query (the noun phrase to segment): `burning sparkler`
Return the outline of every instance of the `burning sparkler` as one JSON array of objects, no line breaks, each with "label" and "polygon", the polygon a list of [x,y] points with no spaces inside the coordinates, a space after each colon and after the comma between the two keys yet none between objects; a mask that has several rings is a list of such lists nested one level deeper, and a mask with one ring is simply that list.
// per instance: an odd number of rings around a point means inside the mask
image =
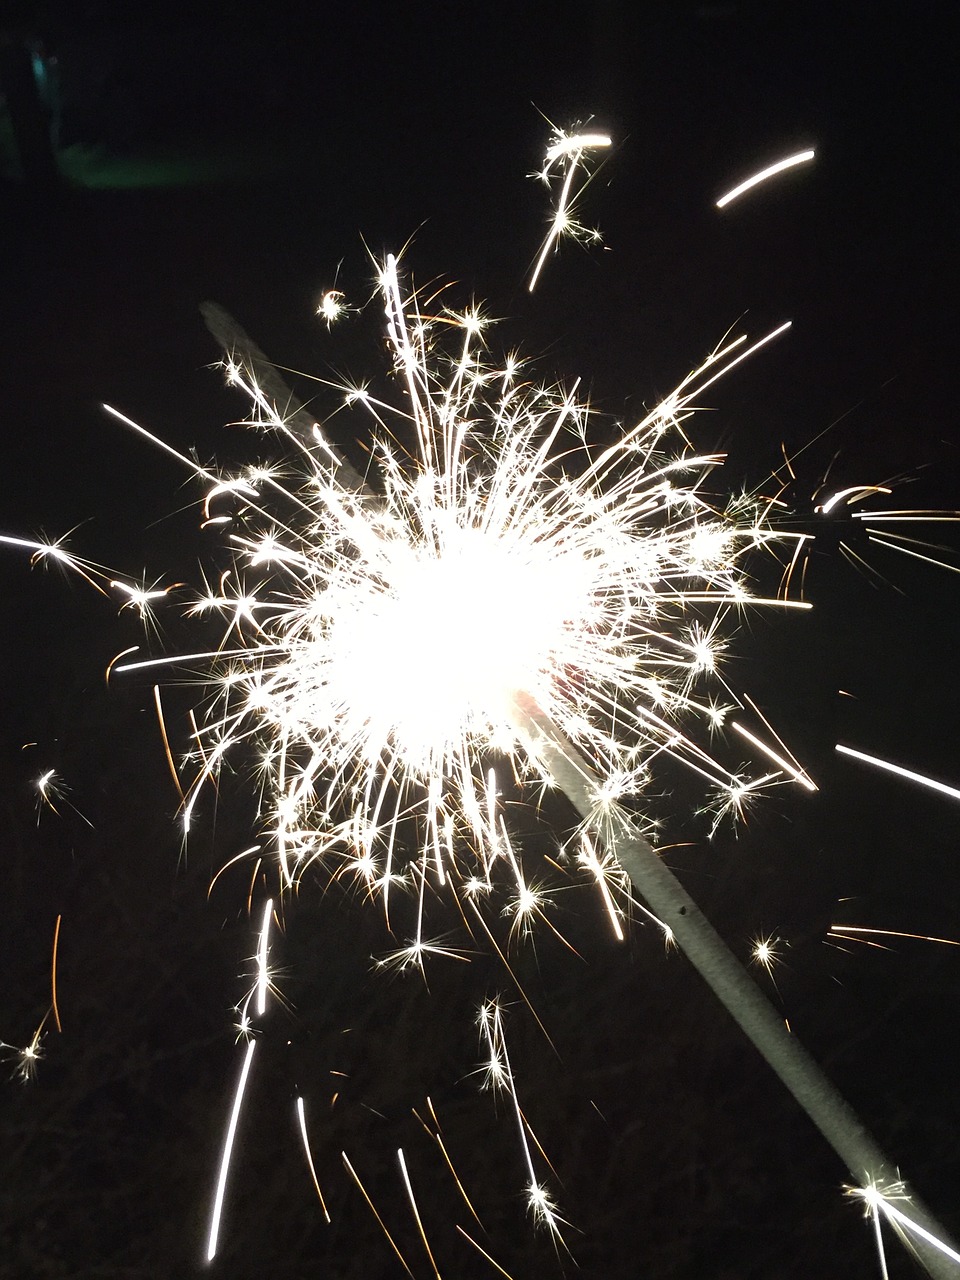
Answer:
[{"label": "burning sparkler", "polygon": [[[407,889],[416,902],[410,936],[395,955],[402,966],[453,952],[425,930],[432,900],[445,892],[483,919],[477,904],[503,886],[517,928],[544,918],[546,895],[523,866],[503,816],[499,758],[521,784],[563,789],[580,815],[587,865],[617,930],[630,880],[864,1185],[892,1176],[893,1169],[656,855],[624,804],[636,803],[661,757],[681,763],[708,782],[719,813],[736,813],[758,788],[789,781],[816,786],[765,722],[766,737],[730,722],[772,769],[749,778],[714,759],[689,726],[720,727],[728,721],[710,686],[745,711],[753,705],[735,695],[720,674],[728,619],[752,607],[807,607],[803,602],[755,595],[744,557],[800,541],[769,526],[766,505],[751,497],[711,500],[706,483],[723,458],[693,451],[683,426],[702,390],[773,336],[744,349],[739,339],[714,352],[672,395],[610,445],[590,444],[587,407],[572,390],[549,390],[486,362],[478,312],[427,314],[389,257],[380,275],[395,374],[405,393],[400,407],[361,388],[342,389],[342,408],[368,413],[375,427],[373,479],[362,482],[316,424],[291,426],[262,389],[253,367],[231,360],[228,379],[249,392],[256,424],[284,435],[298,450],[304,468],[294,488],[270,468],[217,477],[180,457],[211,486],[204,514],[215,521],[223,500],[242,504],[243,528],[228,533],[236,562],[191,608],[223,617],[226,629],[210,712],[197,734],[194,781],[185,794],[185,822],[228,751],[240,743],[257,745],[264,821],[288,885],[314,861],[380,895],[394,931],[399,914],[390,896]],[[530,1212],[557,1233],[562,1221],[527,1152]],[[497,1021],[489,1070],[506,1072],[525,1150],[527,1138]],[[933,1275],[942,1274],[942,1253],[924,1257]],[[135,661],[116,666],[118,673],[154,664]]]},{"label": "burning sparkler", "polygon": [[[669,872],[646,839],[651,825],[633,814],[661,762],[681,765],[705,782],[715,822],[770,785],[816,785],[765,721],[750,729],[729,717],[755,711],[723,678],[724,655],[733,622],[748,609],[806,609],[807,602],[756,592],[747,557],[777,556],[790,564],[807,537],[771,526],[768,503],[752,494],[718,498],[710,484],[724,457],[694,450],[684,425],[707,388],[788,326],[784,325],[748,347],[740,337],[717,349],[664,401],[610,442],[595,443],[579,387],[544,387],[515,357],[498,366],[486,355],[483,314],[425,303],[390,256],[379,279],[398,398],[380,397],[363,386],[335,387],[334,414],[360,414],[373,441],[369,474],[361,479],[318,423],[275,391],[257,349],[244,344],[227,359],[228,380],[252,399],[251,423],[282,437],[296,454],[296,469],[258,465],[230,475],[201,467],[115,410],[109,412],[177,459],[207,486],[203,522],[223,527],[232,562],[190,605],[191,614],[223,619],[223,642],[213,651],[119,662],[113,672],[206,665],[210,698],[182,771],[184,829],[228,754],[242,748],[256,758],[261,824],[288,888],[313,864],[379,898],[393,933],[407,932],[393,959],[403,967],[455,952],[430,927],[439,899],[492,938],[483,914],[498,891],[518,934],[545,918],[550,891],[524,861],[505,820],[504,799],[514,787],[563,790],[579,816],[574,867],[595,885],[618,938],[635,889],[772,1064],[864,1187],[889,1182],[894,1170]],[[491,1081],[509,1090],[529,1176],[526,1201],[534,1219],[558,1236],[563,1220],[535,1168],[498,1009],[494,1001],[482,1010]],[[556,213],[530,280],[532,290],[559,235],[583,230],[571,217],[574,178],[586,150],[610,145],[606,135],[575,133],[555,137],[541,176],[563,173]],[[4,538],[75,569],[145,613],[165,590],[121,582],[53,545]],[[256,1042],[248,1037],[225,1142],[207,1250],[214,1255],[232,1147]],[[753,772],[725,763],[702,743],[706,732],[733,728],[760,760]],[[270,903],[260,930],[257,985],[240,1010],[243,1035],[250,1037],[249,1004],[265,1012]],[[950,1246],[927,1247],[935,1223],[914,1203],[924,1261],[940,1277]],[[343,313],[342,294],[331,290],[328,323]],[[417,1202],[401,1155],[404,1183],[419,1226]],[[316,1182],[301,1109],[303,1141]]]}]

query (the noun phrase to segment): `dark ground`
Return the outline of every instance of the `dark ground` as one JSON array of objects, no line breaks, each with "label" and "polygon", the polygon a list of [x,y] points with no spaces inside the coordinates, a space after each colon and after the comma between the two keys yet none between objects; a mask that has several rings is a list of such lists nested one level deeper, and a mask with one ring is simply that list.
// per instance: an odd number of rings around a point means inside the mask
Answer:
[{"label": "dark ground", "polygon": [[[500,341],[544,355],[545,372],[584,377],[599,408],[625,418],[670,388],[734,324],[756,334],[791,316],[793,333],[722,385],[695,429],[704,447],[729,450],[731,483],[763,480],[787,449],[797,453],[798,489],[810,494],[829,465],[834,486],[899,478],[898,506],[955,507],[960,486],[954,402],[957,192],[955,63],[944,9],[865,11],[713,4],[648,10],[610,0],[581,11],[427,15],[423,7],[286,20],[230,9],[208,23],[117,19],[95,4],[24,13],[60,66],[62,188],[37,190],[18,180],[7,136],[0,312],[1,533],[72,535],[73,549],[120,571],[194,581],[211,541],[197,532],[196,493],[175,466],[103,417],[106,399],[181,449],[234,464],[263,454],[263,442],[221,423],[243,412],[208,366],[218,356],[197,315],[204,298],[219,300],[285,365],[361,376],[380,359],[376,314],[328,333],[312,315],[319,293],[336,279],[355,301],[371,293],[369,258],[417,236],[407,258],[419,279],[446,275],[506,318]],[[527,1228],[519,1195],[523,1177],[507,1113],[477,1089],[476,1003],[505,984],[493,963],[435,965],[429,984],[369,972],[388,942],[376,912],[308,881],[286,908],[281,992],[260,1045],[235,1161],[216,1276],[391,1277],[403,1272],[338,1157],[346,1149],[417,1277],[431,1275],[401,1187],[394,1151],[405,1148],[443,1276],[497,1274],[452,1228],[460,1221],[512,1276],[727,1280],[878,1275],[869,1229],[839,1191],[846,1172],[685,963],[642,926],[621,947],[606,938],[592,895],[572,896],[558,919],[582,961],[543,935],[515,966],[558,1048],[554,1055],[519,1006],[507,1026],[528,1118],[554,1163],[575,1266]],[[48,1007],[50,943],[60,913],[59,1035],[48,1028],[36,1082],[0,1084],[0,1276],[165,1278],[198,1272],[219,1145],[239,1060],[231,1018],[253,945],[245,872],[210,875],[253,839],[242,785],[223,795],[182,856],[149,686],[103,685],[106,662],[141,637],[136,618],[8,548],[0,551],[0,878],[0,1039],[24,1045]],[[888,583],[869,582],[824,542],[808,575],[809,618],[751,622],[730,677],[757,699],[822,785],[816,798],[777,793],[735,839],[685,819],[697,797],[677,781],[669,861],[739,955],[761,931],[784,940],[772,999],[946,1225],[960,1234],[956,1069],[960,949],[917,941],[840,950],[824,940],[832,919],[960,938],[960,828],[956,803],[836,759],[838,739],[958,781],[957,578],[871,549]],[[531,300],[523,288],[546,210],[544,189],[523,177],[538,166],[546,130],[537,110],[561,124],[593,112],[618,142],[584,205],[610,250],[565,248]],[[711,201],[760,161],[815,144],[817,162],[718,215]],[[437,1152],[410,1113],[430,1095],[485,1230],[471,1223]],[[306,1096],[317,1165],[334,1220],[324,1225],[294,1130],[293,1097]],[[36,816],[32,779],[55,766],[70,785],[70,807]],[[918,1274],[893,1240],[890,1276]]]}]

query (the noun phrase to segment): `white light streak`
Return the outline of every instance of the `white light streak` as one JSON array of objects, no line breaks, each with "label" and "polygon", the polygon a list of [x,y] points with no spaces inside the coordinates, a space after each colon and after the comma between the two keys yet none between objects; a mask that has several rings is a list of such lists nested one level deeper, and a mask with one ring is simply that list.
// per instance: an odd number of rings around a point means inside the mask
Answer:
[{"label": "white light streak", "polygon": [[[852,503],[875,493],[889,494],[893,491],[886,486],[863,485],[857,485],[836,492],[825,502],[814,507],[814,511],[819,514],[829,514],[838,503],[842,502],[846,505],[852,505]],[[853,514],[868,517],[870,513],[862,512]]]},{"label": "white light streak", "polygon": [[838,752],[892,773],[946,795],[953,799],[960,800],[960,789],[938,781],[904,767],[837,743],[835,750]]},{"label": "white light streak", "polygon": [[[863,1200],[868,1216],[878,1218],[881,1213],[900,1234],[911,1235],[927,1243],[951,1260],[960,1265],[960,1254],[954,1249],[892,1203],[896,1198],[909,1204],[909,1196],[904,1195],[902,1182],[882,1187],[874,1182],[863,1187],[847,1188],[848,1194]],[[882,1242],[879,1246],[882,1260]]]},{"label": "white light streak", "polygon": [[257,1016],[263,1016],[265,1012],[267,995],[270,983],[269,978],[268,958],[269,950],[269,935],[273,906],[272,898],[265,905],[259,939],[257,959]]},{"label": "white light streak", "polygon": [[311,1176],[326,1222],[330,1225],[331,1219],[318,1179],[309,1140],[306,1124],[304,1102],[302,1097],[298,1096],[296,1100],[296,1109],[305,1155]]},{"label": "white light streak", "polygon": [[731,728],[737,732],[757,748],[782,770],[810,792],[816,792],[818,787],[804,770],[794,763],[787,760],[776,752],[765,742],[737,722],[731,722]]},{"label": "white light streak", "polygon": [[238,1082],[224,1143],[211,1217],[206,1256],[209,1263],[216,1256],[218,1245],[223,1205],[230,1162],[245,1090],[256,1044],[256,1040],[250,1039],[247,1043],[246,1050]]},{"label": "white light streak", "polygon": [[402,1176],[415,1221],[423,1244],[435,1276],[437,1280],[441,1279],[426,1233],[413,1190],[402,1148],[398,1148],[397,1154]]},{"label": "white light streak", "polygon": [[808,149],[790,156],[771,165],[758,172],[736,186],[715,202],[717,208],[724,208],[734,200],[747,191],[768,179],[788,169],[813,160],[815,155],[814,150]]}]

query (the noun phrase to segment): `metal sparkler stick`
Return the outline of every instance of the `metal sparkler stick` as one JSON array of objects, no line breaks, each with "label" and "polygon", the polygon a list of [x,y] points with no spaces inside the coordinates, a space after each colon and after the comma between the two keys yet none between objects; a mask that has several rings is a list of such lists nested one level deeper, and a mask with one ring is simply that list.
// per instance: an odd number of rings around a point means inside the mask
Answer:
[{"label": "metal sparkler stick", "polygon": [[[956,1247],[926,1206],[899,1180],[899,1174],[847,1102],[785,1024],[693,900],[620,806],[601,801],[601,780],[586,758],[561,734],[529,696],[516,695],[516,724],[582,819],[596,824],[606,845],[643,899],[673,934],[678,945],[845,1164],[858,1187],[878,1186],[897,1182],[909,1198],[911,1218],[956,1252]],[[911,1239],[921,1261],[934,1280],[956,1280],[960,1267],[923,1239]]]}]

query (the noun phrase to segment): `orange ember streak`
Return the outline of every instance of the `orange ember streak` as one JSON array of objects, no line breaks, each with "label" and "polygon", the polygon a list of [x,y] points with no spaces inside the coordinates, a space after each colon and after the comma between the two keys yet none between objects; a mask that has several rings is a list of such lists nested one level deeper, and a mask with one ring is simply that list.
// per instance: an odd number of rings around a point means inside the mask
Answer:
[{"label": "orange ember streak", "polygon": [[167,734],[161,700],[159,686],[155,685],[153,691],[162,740],[169,769],[181,802],[185,804],[185,798],[176,768]]},{"label": "orange ember streak", "polygon": [[341,1158],[348,1172],[353,1178],[404,1269],[411,1280],[417,1280],[406,1262],[396,1243],[388,1230],[345,1152],[341,1151]]},{"label": "orange ember streak", "polygon": [[457,1223],[456,1229],[495,1269],[498,1273],[506,1278],[506,1280],[513,1280],[509,1273],[507,1272]]},{"label": "orange ember streak", "polygon": [[57,985],[56,981],[57,969],[58,941],[62,916],[58,914],[55,926],[53,944],[51,974],[52,1000],[52,1007],[58,1032],[62,1034],[62,1028],[58,1010],[57,995]]}]

